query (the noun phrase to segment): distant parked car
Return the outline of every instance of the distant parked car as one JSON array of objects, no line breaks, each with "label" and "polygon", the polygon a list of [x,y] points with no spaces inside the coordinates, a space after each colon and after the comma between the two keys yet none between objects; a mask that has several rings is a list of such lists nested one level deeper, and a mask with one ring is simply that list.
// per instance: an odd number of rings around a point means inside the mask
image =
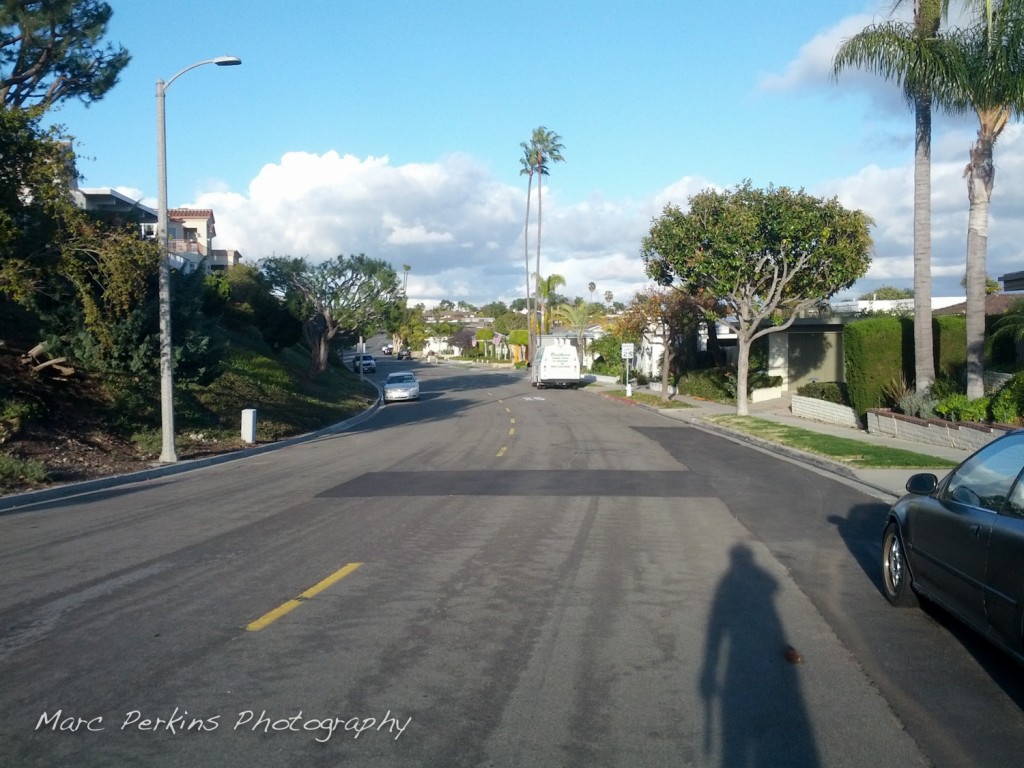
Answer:
[{"label": "distant parked car", "polygon": [[402,347],[399,351],[397,355],[397,360],[411,360],[411,352],[408,347]]},{"label": "distant parked car", "polygon": [[382,353],[386,355],[392,355],[394,348],[391,343],[385,343],[381,348]]},{"label": "distant parked car", "polygon": [[420,396],[420,388],[414,374],[408,371],[402,371],[389,374],[383,388],[384,392],[384,402],[403,400],[418,400]]},{"label": "distant parked car", "polygon": [[882,545],[882,581],[886,598],[894,605],[915,605],[919,594],[944,608],[1024,664],[1024,451],[1024,429],[1005,435],[982,447],[940,481],[933,473],[911,475],[906,485],[908,493],[893,505],[887,516]]},{"label": "distant parked car", "polygon": [[359,373],[361,369],[364,372],[376,372],[376,362],[372,355],[368,354],[357,354],[353,357],[352,364],[352,370]]}]

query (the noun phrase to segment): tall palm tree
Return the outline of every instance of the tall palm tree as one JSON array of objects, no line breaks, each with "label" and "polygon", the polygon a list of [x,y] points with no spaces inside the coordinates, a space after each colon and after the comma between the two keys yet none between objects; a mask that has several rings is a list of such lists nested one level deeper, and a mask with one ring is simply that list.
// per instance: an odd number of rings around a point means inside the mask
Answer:
[{"label": "tall palm tree", "polygon": [[590,294],[590,302],[593,303],[594,301],[594,293],[596,289],[596,284],[592,281],[588,283],[588,290]]},{"label": "tall palm tree", "polygon": [[564,276],[557,274],[553,274],[545,278],[538,275],[536,282],[539,300],[540,313],[540,320],[543,333],[550,333],[550,317],[546,315],[545,308],[548,301],[555,293],[558,287],[565,286],[566,282]]},{"label": "tall palm tree", "polygon": [[[540,126],[532,132],[530,144],[537,180],[538,205],[537,210],[536,267],[536,274],[540,276],[541,237],[542,231],[542,180],[544,176],[549,175],[549,164],[565,161],[562,152],[564,147],[558,134],[548,130],[544,126]],[[543,301],[540,295],[539,285],[536,289],[540,315],[542,319],[545,313]]]},{"label": "tall palm tree", "polygon": [[[931,304],[931,181],[931,110],[938,93],[947,89],[950,82],[938,33],[941,21],[948,13],[949,0],[914,0],[913,24],[891,21],[869,26],[842,44],[833,60],[833,75],[837,77],[841,70],[851,67],[864,68],[902,85],[905,97],[914,110],[915,126],[913,229],[915,388],[919,392],[926,392],[935,378]],[[894,9],[902,4],[903,0],[897,0]]]},{"label": "tall palm tree", "polygon": [[528,175],[528,189],[524,230],[526,311],[528,320],[529,347],[528,356],[532,355],[532,351],[535,347],[535,332],[531,307],[530,274],[530,259],[528,239],[533,176],[536,170],[536,156],[531,145],[526,142],[521,142],[520,145],[523,151],[523,155],[520,159],[521,168],[520,175]]},{"label": "tall palm tree", "polygon": [[957,112],[973,111],[978,117],[977,139],[970,148],[969,161],[965,169],[970,207],[969,211],[966,268],[967,396],[973,400],[983,395],[987,237],[989,228],[989,210],[994,183],[995,169],[993,159],[994,144],[1012,116],[1019,116],[1024,110],[1024,0],[987,0],[977,24],[965,30],[958,30],[949,36],[956,46],[958,80],[956,93],[949,103],[950,109]]}]

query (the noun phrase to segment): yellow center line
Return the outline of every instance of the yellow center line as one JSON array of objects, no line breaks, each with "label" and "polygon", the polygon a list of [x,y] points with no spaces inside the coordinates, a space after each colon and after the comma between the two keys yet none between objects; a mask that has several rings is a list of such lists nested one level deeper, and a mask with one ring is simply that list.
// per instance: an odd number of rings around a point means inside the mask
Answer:
[{"label": "yellow center line", "polygon": [[516,428],[512,427],[509,429],[509,433],[508,433],[510,436],[515,434],[515,429]]},{"label": "yellow center line", "polygon": [[245,629],[249,631],[259,631],[283,616],[290,612],[360,567],[363,563],[349,563],[316,584],[302,592],[295,598],[289,600],[265,614],[256,620],[246,625]]},{"label": "yellow center line", "polygon": [[507,450],[507,447],[503,446],[497,453],[497,457],[500,457],[504,455]]}]

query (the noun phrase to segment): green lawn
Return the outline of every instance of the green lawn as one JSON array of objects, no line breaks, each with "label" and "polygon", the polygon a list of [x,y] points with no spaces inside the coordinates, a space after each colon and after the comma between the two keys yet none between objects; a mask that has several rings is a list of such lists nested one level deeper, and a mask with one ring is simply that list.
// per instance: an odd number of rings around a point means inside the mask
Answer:
[{"label": "green lawn", "polygon": [[708,417],[707,421],[775,443],[822,456],[857,468],[892,469],[941,468],[954,467],[956,463],[945,459],[904,450],[869,444],[856,440],[838,437],[754,417],[725,414]]}]

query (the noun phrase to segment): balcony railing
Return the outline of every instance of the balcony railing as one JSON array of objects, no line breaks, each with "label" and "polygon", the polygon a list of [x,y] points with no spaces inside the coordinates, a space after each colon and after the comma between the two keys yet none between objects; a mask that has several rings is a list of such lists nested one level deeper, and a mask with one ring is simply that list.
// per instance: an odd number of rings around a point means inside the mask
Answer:
[{"label": "balcony railing", "polygon": [[202,255],[206,255],[204,247],[199,243],[195,241],[176,239],[170,239],[168,245],[169,251],[173,253],[194,253]]}]

